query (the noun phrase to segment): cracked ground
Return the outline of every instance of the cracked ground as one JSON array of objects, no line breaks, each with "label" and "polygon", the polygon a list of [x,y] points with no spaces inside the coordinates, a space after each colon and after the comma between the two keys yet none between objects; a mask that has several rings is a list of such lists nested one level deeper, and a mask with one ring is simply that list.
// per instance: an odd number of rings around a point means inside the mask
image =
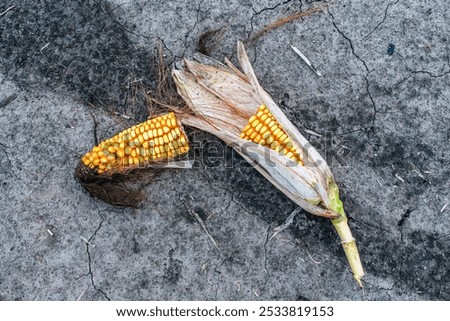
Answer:
[{"label": "cracked ground", "polygon": [[[282,224],[297,207],[215,137],[199,132],[190,133],[194,143],[205,148],[197,151],[194,169],[166,171],[144,190],[147,197],[141,209],[116,207],[91,197],[74,178],[74,170],[81,156],[97,142],[149,116],[141,91],[155,86],[155,48],[162,42],[168,63],[193,52],[202,33],[225,27],[221,41],[210,53],[216,59],[227,57],[236,62],[235,41],[244,40],[280,17],[318,5],[324,1],[126,1],[122,0],[58,1],[6,0],[0,6],[0,300],[450,300],[450,211],[449,178],[450,136],[449,89],[450,59],[450,5],[445,1],[335,1],[323,11],[268,32],[246,45],[259,80],[296,126],[329,161],[340,189],[366,272],[364,291],[359,289],[351,275],[337,236],[328,221],[301,211],[286,229],[271,239],[275,227]],[[288,46],[297,46],[324,75],[319,78]],[[192,212],[197,213],[217,246],[212,241]],[[225,155],[217,162],[210,159],[219,152]]]}]

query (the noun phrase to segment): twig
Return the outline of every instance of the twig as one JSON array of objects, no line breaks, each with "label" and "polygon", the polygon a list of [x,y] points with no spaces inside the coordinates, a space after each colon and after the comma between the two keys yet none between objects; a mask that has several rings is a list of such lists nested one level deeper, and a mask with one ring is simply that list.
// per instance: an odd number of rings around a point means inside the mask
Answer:
[{"label": "twig", "polygon": [[404,179],[398,174],[396,172],[395,177],[403,183],[404,183]]},{"label": "twig", "polygon": [[305,128],[304,131],[309,134],[312,135],[319,137],[322,137],[322,135],[312,130]]},{"label": "twig", "polygon": [[271,240],[277,235],[281,232],[288,228],[292,223],[296,215],[300,213],[301,209],[302,208],[296,208],[287,218],[284,223],[278,226],[273,229],[274,233],[269,239],[269,241]]},{"label": "twig", "polygon": [[182,200],[189,214],[191,215],[197,220],[201,227],[207,235],[212,242],[216,249],[220,252],[221,252],[215,240],[209,232],[201,217],[193,210],[189,208],[184,200]]},{"label": "twig", "polygon": [[321,264],[321,262],[319,261],[314,260],[314,259],[311,255],[307,249],[305,249],[308,255],[312,261],[316,264]]},{"label": "twig", "polygon": [[302,60],[306,63],[311,70],[313,70],[320,78],[322,75],[322,74],[311,62],[299,49],[291,44],[290,45],[290,46],[294,51],[297,55],[299,55]]},{"label": "twig", "polygon": [[83,296],[85,293],[87,289],[86,287],[79,296],[76,301],[80,301]]},{"label": "twig", "polygon": [[3,16],[4,15],[15,7],[15,5],[13,5],[11,6],[4,11],[5,12],[0,13],[0,16]]},{"label": "twig", "polygon": [[48,43],[44,45],[40,50],[41,51],[42,51],[47,48],[50,44],[51,43]]},{"label": "twig", "polygon": [[114,114],[128,120],[131,119],[131,116],[125,114],[117,113],[119,112],[114,112]]},{"label": "twig", "polygon": [[282,26],[288,23],[310,15],[311,15],[324,9],[329,4],[321,4],[303,11],[299,11],[292,14],[283,18],[281,18],[272,23],[269,24],[265,26],[253,35],[246,40],[247,43],[251,42],[259,38],[265,33],[271,30]]},{"label": "twig", "polygon": [[423,174],[418,171],[417,169],[413,169],[414,172],[417,173],[420,178],[426,181],[426,179]]},{"label": "twig", "polygon": [[446,203],[442,208],[440,211],[442,213],[446,208],[449,204],[450,203]]}]

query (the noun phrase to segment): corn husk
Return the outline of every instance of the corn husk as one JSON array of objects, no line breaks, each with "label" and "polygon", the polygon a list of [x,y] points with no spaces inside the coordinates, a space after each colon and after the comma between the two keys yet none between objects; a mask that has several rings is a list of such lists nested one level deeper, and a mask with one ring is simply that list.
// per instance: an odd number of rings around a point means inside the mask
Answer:
[{"label": "corn husk", "polygon": [[[242,43],[237,43],[238,57],[243,73],[226,59],[226,65],[208,57],[196,54],[192,59],[185,59],[172,73],[178,91],[190,109],[179,116],[182,123],[212,133],[234,148],[237,152],[277,188],[298,205],[312,214],[331,219],[341,240],[347,259],[357,283],[362,286],[361,279],[364,274],[356,244],[348,225],[346,215],[339,197],[339,191],[331,170],[325,161],[289,120],[266,91],[259,84]],[[241,138],[240,135],[248,120],[262,104],[266,106],[288,135],[299,154],[304,166],[297,163],[271,149]]]}]

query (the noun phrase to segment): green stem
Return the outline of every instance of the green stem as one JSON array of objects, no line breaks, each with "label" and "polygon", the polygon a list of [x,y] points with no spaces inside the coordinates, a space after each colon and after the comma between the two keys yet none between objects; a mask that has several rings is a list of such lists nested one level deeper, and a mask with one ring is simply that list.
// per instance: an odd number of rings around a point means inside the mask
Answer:
[{"label": "green stem", "polygon": [[364,272],[355,240],[348,225],[348,220],[344,211],[342,202],[339,198],[339,193],[337,185],[335,183],[331,183],[329,196],[330,200],[330,209],[334,210],[340,214],[340,217],[336,219],[332,219],[332,223],[336,230],[341,240],[342,245],[354,277],[360,287],[362,287],[361,279],[364,275]]}]

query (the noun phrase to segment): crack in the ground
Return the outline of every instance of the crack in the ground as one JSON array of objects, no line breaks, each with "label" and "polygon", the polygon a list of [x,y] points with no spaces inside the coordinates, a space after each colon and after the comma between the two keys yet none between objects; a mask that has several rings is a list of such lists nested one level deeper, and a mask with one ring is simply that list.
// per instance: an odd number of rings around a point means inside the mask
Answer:
[{"label": "crack in the ground", "polygon": [[261,217],[255,213],[253,213],[244,207],[244,205],[243,205],[234,199],[234,194],[232,194],[232,199],[231,199],[233,203],[234,203],[239,207],[245,212],[250,215],[255,216],[259,218],[265,222],[269,224],[270,224],[270,222],[262,217]]},{"label": "crack in the ground", "polygon": [[[231,203],[233,203],[243,210],[246,213],[252,216],[255,216],[267,223],[269,224],[272,223],[265,219],[245,208],[245,206],[236,200],[235,197],[236,191],[232,190],[229,189],[224,187],[223,189],[227,191],[230,195],[231,193],[230,199],[227,205],[224,209],[225,213],[228,210],[231,205]],[[211,178],[205,173],[204,172],[204,176],[207,177],[207,180],[212,189],[213,187],[212,188]]]},{"label": "crack in the ground", "polygon": [[230,207],[232,202],[233,202],[233,197],[234,191],[233,191],[231,196],[230,197],[229,201],[225,208],[224,207],[224,212],[227,212],[229,208]]},{"label": "crack in the ground", "polygon": [[272,229],[270,225],[269,224],[266,235],[266,240],[265,240],[263,248],[264,248],[264,269],[269,278],[270,278],[271,275],[267,267],[268,259],[268,251],[267,247],[268,243],[270,240],[270,233]]},{"label": "crack in the ground", "polygon": [[90,249],[90,243],[92,239],[96,236],[98,232],[101,228],[104,222],[104,219],[102,219],[99,225],[92,235],[88,240],[86,244],[86,250],[88,258],[88,273],[90,277],[93,288],[100,293],[109,301],[110,301],[110,299],[106,293],[95,285],[94,276],[92,269],[92,263]]},{"label": "crack in the ground", "polygon": [[264,271],[266,274],[266,276],[261,288],[262,291],[265,290],[267,284],[271,278],[272,276],[268,268],[268,259],[269,255],[268,254],[268,250],[267,246],[270,240],[270,233],[272,229],[270,225],[269,224],[266,234],[266,238],[263,246],[264,250],[264,254],[263,261]]},{"label": "crack in the ground", "polygon": [[264,8],[259,11],[256,11],[253,6],[253,4],[251,7],[254,13],[253,14],[250,20],[250,30],[247,36],[248,40],[254,30],[254,26],[253,24],[255,17],[261,14],[266,11],[270,11],[274,10],[280,6],[287,4],[288,4],[294,0],[287,0],[277,4],[272,7],[268,7]]},{"label": "crack in the ground", "polygon": [[409,79],[415,75],[422,74],[427,75],[432,78],[442,78],[450,74],[450,54],[449,49],[446,49],[446,57],[447,63],[446,61],[447,68],[448,70],[443,72],[439,74],[434,73],[428,70],[415,70],[409,67],[406,62],[404,57],[401,56],[404,65],[406,70],[410,73],[398,82],[394,84],[394,86],[398,86],[402,84]]},{"label": "crack in the ground", "polygon": [[94,115],[90,109],[88,109],[88,111],[91,117],[92,117],[93,123],[94,124],[93,127],[94,141],[96,147],[99,143],[97,131],[98,123]]},{"label": "crack in the ground", "polygon": [[388,14],[388,11],[390,7],[396,5],[400,0],[395,1],[397,2],[389,2],[384,11],[384,16],[382,20],[376,25],[372,31],[367,34],[363,39],[365,40],[366,39],[371,35],[384,23],[387,18]]},{"label": "crack in the ground", "polygon": [[[22,165],[17,160],[14,162],[11,161],[10,156],[7,151],[7,149],[11,149],[12,147],[7,146],[6,144],[0,143],[0,146],[4,149],[1,151],[3,151],[6,157],[5,157],[10,166],[6,167],[8,168],[0,167],[5,171],[3,172],[13,176],[13,178],[18,179],[16,180],[24,181],[23,179],[18,176],[15,172],[13,168],[13,164],[17,164]],[[23,182],[29,187],[30,186],[27,182]],[[23,166],[19,166],[22,168],[23,168]]]},{"label": "crack in the ground", "polygon": [[[398,230],[400,233],[400,239],[402,244],[404,244],[404,235],[403,228],[404,230],[404,225],[413,212],[417,210],[419,206],[420,205],[416,205],[412,207],[408,207],[404,212],[399,220],[398,219],[397,226]],[[423,199],[428,199],[430,194],[432,191],[432,187],[430,184],[427,191],[423,193],[423,195],[418,198],[418,203]]]},{"label": "crack in the ground", "polygon": [[427,75],[432,78],[442,78],[450,74],[450,70],[447,71],[441,74],[433,74],[432,72],[425,70],[412,70],[407,67],[406,69],[410,73],[402,79],[393,85],[396,87],[399,86],[408,80],[415,75],[422,74]]},{"label": "crack in the ground", "polygon": [[364,79],[366,84],[366,91],[369,98],[371,102],[373,109],[372,125],[371,128],[373,135],[375,132],[375,127],[376,117],[379,112],[371,91],[370,88],[370,83],[368,78],[371,71],[368,66],[366,62],[356,53],[355,48],[351,39],[338,27],[336,23],[335,18],[327,6],[327,11],[330,17],[331,17],[332,23],[334,27],[341,36],[349,43],[351,51],[354,57],[363,64],[364,68],[366,72]]},{"label": "crack in the ground", "polygon": [[[172,66],[177,58],[181,59],[183,57],[174,55],[173,51],[168,47],[163,38],[157,36],[158,42],[159,40],[162,45],[163,49],[163,51],[166,50],[169,52],[171,59],[170,61],[166,60],[166,63],[168,66]],[[185,45],[185,50],[187,49]],[[166,56],[165,59],[167,59]]]},{"label": "crack in the ground", "polygon": [[14,263],[14,266],[17,267],[17,261],[21,260],[25,260],[25,257],[18,255],[20,256],[18,256],[13,259],[6,261],[0,263],[0,267],[3,271],[4,270],[6,265],[13,263]]},{"label": "crack in the ground", "polygon": [[408,71],[412,74],[425,74],[433,78],[441,78],[446,76],[450,74],[450,70],[447,71],[441,74],[433,74],[432,72],[425,70],[410,70],[407,68]]},{"label": "crack in the ground", "polygon": [[192,27],[186,32],[184,42],[184,46],[185,48],[183,52],[183,56],[185,56],[186,51],[188,47],[187,43],[188,39],[193,31],[194,31],[196,27],[199,22],[201,10],[201,6],[204,1],[205,0],[200,0],[197,6],[196,15],[196,19]]},{"label": "crack in the ground", "polygon": [[415,209],[415,208],[413,209],[409,207],[408,207],[402,215],[400,219],[397,223],[397,226],[400,233],[400,238],[403,243],[403,227],[406,221],[410,216],[411,214]]},{"label": "crack in the ground", "polygon": [[6,107],[9,104],[15,100],[18,96],[18,94],[16,93],[12,93],[14,94],[9,95],[0,101],[0,108]]},{"label": "crack in the ground", "polygon": [[385,232],[389,234],[395,234],[395,232],[388,230],[376,225],[372,225],[371,223],[367,222],[354,218],[352,218],[352,222],[353,221],[364,226],[374,229],[379,230]]},{"label": "crack in the ground", "polygon": [[213,270],[215,274],[216,272],[217,274],[217,286],[215,290],[215,294],[214,298],[217,302],[219,287],[220,289],[220,279],[221,273],[218,269],[228,260],[228,258],[224,258],[219,264],[215,266]]},{"label": "crack in the ground", "polygon": [[109,11],[105,10],[101,4],[97,1],[96,0],[92,0],[100,9],[103,13],[104,14],[110,18],[113,23],[117,24],[120,28],[126,32],[135,36],[141,37],[147,40],[152,40],[152,38],[140,33],[137,33],[130,30],[122,23],[116,19],[117,18],[113,16],[114,11],[115,11],[124,5],[128,3],[126,2],[118,5]]},{"label": "crack in the ground", "polygon": [[[374,287],[375,289],[375,290],[370,292],[375,293],[382,291],[392,291],[401,281],[399,280],[397,281],[395,281],[390,288],[377,285],[374,284],[370,282],[366,281],[364,281],[364,283],[370,285]],[[390,296],[389,293],[386,293],[386,294]]]}]

